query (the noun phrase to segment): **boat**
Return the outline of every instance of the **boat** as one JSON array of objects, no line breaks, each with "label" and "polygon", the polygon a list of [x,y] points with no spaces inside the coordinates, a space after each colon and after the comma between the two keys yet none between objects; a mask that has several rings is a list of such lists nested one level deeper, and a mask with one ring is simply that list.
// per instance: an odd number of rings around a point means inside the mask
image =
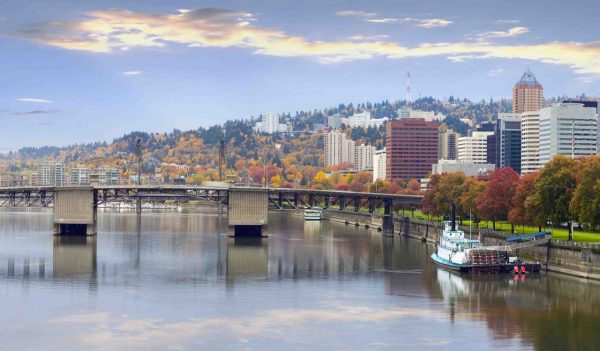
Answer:
[{"label": "boat", "polygon": [[436,250],[431,256],[434,263],[448,269],[456,271],[483,274],[509,272],[523,273],[528,272],[536,272],[540,270],[541,265],[538,263],[527,263],[522,261],[517,257],[512,255],[512,251],[506,250],[501,247],[484,247],[479,239],[466,238],[465,233],[456,227],[456,209],[453,203],[451,220],[445,222],[445,226],[442,234],[436,244]]},{"label": "boat", "polygon": [[315,208],[313,209],[305,209],[304,212],[304,219],[308,221],[319,221],[321,220],[323,216],[323,212],[321,209]]}]

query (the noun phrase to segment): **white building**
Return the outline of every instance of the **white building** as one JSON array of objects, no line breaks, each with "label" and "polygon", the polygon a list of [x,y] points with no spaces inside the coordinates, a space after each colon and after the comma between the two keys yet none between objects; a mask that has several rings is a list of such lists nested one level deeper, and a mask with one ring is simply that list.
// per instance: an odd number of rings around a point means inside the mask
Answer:
[{"label": "white building", "polygon": [[369,170],[373,170],[373,156],[376,150],[375,146],[366,145],[362,145],[356,146],[355,151],[355,158],[354,162],[355,170],[360,171]]},{"label": "white building", "polygon": [[272,113],[267,113],[262,116],[261,120],[254,129],[258,132],[270,134],[279,133],[283,133],[287,132],[287,125],[279,123],[279,115]]},{"label": "white building", "polygon": [[384,149],[375,151],[373,157],[373,182],[379,179],[384,180],[386,179],[386,149]]},{"label": "white building", "polygon": [[584,106],[583,104],[571,103],[559,103],[539,110],[539,161],[541,166],[551,160],[554,155],[563,154],[574,158],[596,154],[597,144],[597,120],[596,109]]},{"label": "white building", "polygon": [[345,164],[350,164],[354,167],[356,160],[355,162],[356,154],[356,150],[355,141],[351,140],[345,140],[343,144],[342,145],[342,153],[341,151],[342,159],[342,163]]},{"label": "white building", "polygon": [[458,161],[465,162],[470,162],[478,164],[483,164],[487,163],[487,137],[494,134],[493,132],[473,132],[472,136],[464,137],[460,137],[458,141]]},{"label": "white building", "polygon": [[445,117],[446,116],[440,113],[436,113],[433,111],[429,111],[415,110],[409,109],[408,114],[410,119],[411,118],[422,118],[426,120],[427,121],[442,121]]},{"label": "white building", "polygon": [[86,167],[80,166],[79,166],[72,168],[70,171],[70,184],[73,185],[88,185],[90,184],[89,173],[89,169]]},{"label": "white building", "polygon": [[[99,184],[106,185],[119,185],[120,179],[119,170],[116,168],[105,167],[101,167],[94,170],[93,174],[97,177]],[[137,174],[135,177],[137,178]]]},{"label": "white building", "polygon": [[328,127],[332,129],[337,129],[341,127],[341,117],[339,113],[338,114],[334,114],[330,116],[327,117]]},{"label": "white building", "polygon": [[324,144],[325,166],[336,166],[342,164],[348,164],[355,165],[355,142],[351,140],[347,140],[345,132],[333,131],[324,134]]},{"label": "white building", "polygon": [[432,164],[432,174],[439,174],[459,172],[463,172],[467,176],[480,176],[485,175],[495,170],[495,164],[479,163],[470,162],[451,160],[439,160],[437,164]]},{"label": "white building", "polygon": [[46,161],[38,165],[38,184],[41,186],[60,186],[64,185],[64,164],[59,162],[52,162]]},{"label": "white building", "polygon": [[539,154],[539,127],[540,111],[530,111],[521,113],[521,173],[525,174],[537,171],[540,167]]},{"label": "white building", "polygon": [[356,113],[348,118],[341,118],[341,122],[347,126],[351,128],[359,128],[378,127],[384,124],[388,119],[388,118],[375,119],[371,119],[371,115],[369,111],[365,111],[360,113]]}]

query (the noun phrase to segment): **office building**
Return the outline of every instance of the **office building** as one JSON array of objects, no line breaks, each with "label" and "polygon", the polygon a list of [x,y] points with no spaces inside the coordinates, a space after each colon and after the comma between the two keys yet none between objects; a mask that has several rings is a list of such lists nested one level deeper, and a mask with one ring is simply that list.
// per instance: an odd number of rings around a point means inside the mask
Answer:
[{"label": "office building", "polygon": [[584,107],[589,108],[593,108],[596,110],[597,118],[597,123],[598,129],[597,136],[597,154],[600,155],[600,111],[599,106],[600,108],[600,103],[597,101],[591,101],[571,100],[564,100],[563,103],[579,103],[584,105]]},{"label": "office building", "polygon": [[521,173],[525,174],[537,171],[540,167],[539,156],[539,121],[540,115],[539,111],[529,111],[521,114]]},{"label": "office building", "polygon": [[391,121],[386,124],[386,179],[390,180],[399,179],[419,179],[427,177],[431,170],[431,166],[437,162],[438,154],[438,130],[439,124],[436,122],[429,122],[422,119],[415,119],[408,118]]},{"label": "office building", "polygon": [[477,163],[465,161],[449,160],[439,160],[438,163],[432,165],[432,174],[441,174],[448,173],[463,172],[467,176],[483,176],[495,170],[495,165],[487,163]]},{"label": "office building", "polygon": [[487,164],[487,137],[493,135],[493,132],[487,132],[477,131],[472,133],[472,135],[467,137],[460,137],[458,141],[458,155],[457,160],[463,162],[470,162],[478,164]]},{"label": "office building", "polygon": [[540,165],[543,165],[552,159],[553,155],[562,154],[575,158],[592,155],[596,153],[597,147],[597,112],[595,108],[591,107],[586,107],[581,103],[558,103],[540,110],[539,125],[539,157]]},{"label": "office building", "polygon": [[371,115],[369,111],[365,111],[360,113],[356,113],[351,116],[347,118],[341,118],[341,122],[348,127],[353,128],[359,128],[378,127],[384,124],[389,119],[387,118],[375,119],[371,119]]},{"label": "office building", "polygon": [[70,185],[88,185],[90,184],[89,173],[89,169],[85,167],[81,166],[73,167],[70,171]]},{"label": "office building", "polygon": [[379,179],[384,181],[386,178],[386,149],[384,149],[375,151],[373,157],[373,182]]},{"label": "office building", "polygon": [[512,113],[499,113],[495,126],[494,134],[488,137],[488,163],[495,164],[496,168],[506,167],[510,167],[518,173],[521,173],[521,115]]},{"label": "office building", "polygon": [[520,113],[539,110],[544,106],[543,87],[537,80],[531,71],[528,68],[527,70],[513,88],[512,99],[512,113]]},{"label": "office building", "polygon": [[440,128],[438,136],[438,159],[451,160],[456,160],[458,151],[458,138],[460,138],[460,134],[451,129],[449,129],[443,124]]},{"label": "office building", "polygon": [[38,185],[43,186],[60,186],[64,185],[64,163],[59,162],[46,161],[38,165],[37,169],[38,177]]},{"label": "office building", "polygon": [[261,121],[257,123],[255,129],[257,132],[269,134],[279,133],[283,133],[287,132],[287,125],[279,123],[279,115],[272,113],[267,113],[261,116]]},{"label": "office building", "polygon": [[328,127],[332,129],[337,129],[341,127],[341,117],[339,113],[338,113],[327,117]]}]

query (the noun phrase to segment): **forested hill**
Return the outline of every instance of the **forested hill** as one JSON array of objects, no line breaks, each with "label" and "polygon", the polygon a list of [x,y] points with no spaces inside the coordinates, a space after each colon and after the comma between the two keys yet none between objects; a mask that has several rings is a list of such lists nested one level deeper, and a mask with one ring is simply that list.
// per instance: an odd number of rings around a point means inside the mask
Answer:
[{"label": "forested hill", "polygon": [[[281,167],[289,167],[318,166],[323,164],[323,140],[312,132],[316,124],[326,124],[327,116],[337,113],[348,116],[360,111],[369,110],[373,118],[396,117],[398,108],[406,105],[404,101],[396,102],[383,101],[378,103],[343,104],[322,110],[302,111],[281,114],[281,123],[292,124],[293,134],[271,136],[261,135],[252,131],[257,119],[253,117],[247,119],[231,120],[226,122],[221,126],[203,127],[188,131],[174,130],[168,133],[149,133],[136,131],[115,139],[111,142],[98,142],[60,147],[27,147],[0,156],[4,168],[13,171],[31,169],[36,161],[43,159],[56,159],[69,164],[82,164],[91,167],[107,165],[125,168],[133,159],[136,138],[141,138],[144,156],[144,167],[150,171],[155,167],[163,163],[168,163],[191,166],[214,167],[218,156],[217,149],[220,138],[224,137],[227,144],[227,165],[233,167],[238,160],[254,160],[258,162],[264,158]],[[427,97],[418,99],[412,103],[412,108],[418,110],[433,111],[447,116],[445,123],[463,134],[467,133],[467,124],[460,122],[461,117],[477,121],[492,119],[500,112],[507,112],[512,107],[509,100],[472,102],[466,99],[459,100],[451,97],[445,101]],[[384,145],[384,128],[354,129],[350,134],[353,139],[380,147]],[[274,145],[280,145],[280,150],[276,149]],[[279,159],[285,156],[285,160]]]}]

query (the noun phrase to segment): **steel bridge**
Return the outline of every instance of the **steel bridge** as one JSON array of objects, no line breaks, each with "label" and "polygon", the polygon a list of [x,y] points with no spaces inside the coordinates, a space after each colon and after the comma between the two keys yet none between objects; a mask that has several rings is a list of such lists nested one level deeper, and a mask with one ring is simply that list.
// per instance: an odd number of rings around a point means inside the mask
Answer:
[{"label": "steel bridge", "polygon": [[[92,189],[94,193],[94,200],[96,205],[112,202],[155,201],[177,201],[182,202],[198,200],[211,201],[227,205],[230,189],[245,189],[241,187],[228,188],[224,187],[210,187],[186,185],[102,185],[90,187],[38,187],[34,186],[26,187],[0,187],[0,207],[49,207],[53,205],[55,192],[60,190],[77,188],[86,189]],[[308,208],[319,207],[324,209],[333,208],[341,210],[358,212],[362,209],[367,209],[372,214],[376,208],[392,207],[399,204],[419,207],[422,200],[422,195],[406,195],[328,190],[277,188],[261,188],[268,192],[269,206],[280,209]]]}]

